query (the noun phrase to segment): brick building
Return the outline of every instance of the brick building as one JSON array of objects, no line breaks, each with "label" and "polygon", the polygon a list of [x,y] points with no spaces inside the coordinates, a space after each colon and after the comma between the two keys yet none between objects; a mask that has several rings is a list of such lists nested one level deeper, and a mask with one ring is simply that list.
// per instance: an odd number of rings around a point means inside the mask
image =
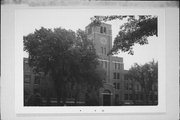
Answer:
[{"label": "brick building", "polygon": [[[100,66],[104,69],[105,73],[105,77],[103,80],[103,86],[98,92],[98,96],[94,95],[98,100],[98,105],[102,106],[111,106],[126,105],[130,105],[134,104],[137,105],[141,105],[143,102],[143,97],[142,88],[141,86],[137,81],[133,81],[128,78],[127,73],[129,71],[125,70],[124,71],[124,67],[123,58],[110,55],[107,55],[108,53],[112,48],[112,33],[111,26],[112,25],[103,23],[99,26],[94,26],[89,24],[89,25],[85,27],[85,32],[87,33],[87,37],[93,42],[96,52],[99,57]],[[24,61],[24,93],[25,103],[28,98],[28,97],[36,92],[40,93],[42,98],[46,101],[49,97],[51,102],[57,102],[56,97],[56,91],[54,90],[54,86],[53,81],[50,76],[48,76],[44,77],[43,73],[35,74],[33,73],[32,68],[29,67],[27,58],[25,58]],[[157,104],[157,84],[156,82],[153,86],[151,93],[152,93],[149,97],[150,104],[156,104]],[[85,100],[86,88],[78,88],[80,89],[78,101],[81,105],[85,105]],[[77,89],[70,88],[69,87],[67,103],[68,101],[69,103],[74,101],[73,94],[75,94],[76,90]],[[152,99],[153,99],[153,103],[152,103]]]}]

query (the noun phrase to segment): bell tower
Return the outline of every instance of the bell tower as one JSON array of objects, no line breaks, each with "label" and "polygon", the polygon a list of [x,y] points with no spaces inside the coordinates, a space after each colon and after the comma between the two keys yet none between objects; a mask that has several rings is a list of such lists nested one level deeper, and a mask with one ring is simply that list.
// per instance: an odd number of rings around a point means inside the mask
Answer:
[{"label": "bell tower", "polygon": [[112,46],[112,34],[111,25],[109,24],[101,23],[101,25],[99,26],[92,25],[88,25],[86,28],[86,33],[88,34],[88,38],[92,40],[95,46],[95,47],[97,54],[105,59],[107,59],[108,55],[107,57],[107,53],[111,50]]},{"label": "bell tower", "polygon": [[99,25],[98,26],[89,24],[85,29],[88,38],[93,42],[96,52],[99,57],[99,61],[100,65],[105,71],[105,75],[103,87],[99,90],[100,96],[98,97],[100,97],[99,101],[100,105],[108,106],[116,104],[119,104],[121,100],[122,102],[123,96],[122,90],[123,86],[123,80],[122,76],[123,68],[123,58],[119,57],[111,56],[112,55],[107,55],[112,48],[112,31],[111,26],[110,24],[102,23]]},{"label": "bell tower", "polygon": [[88,34],[88,38],[92,40],[93,41],[96,52],[98,54],[99,58],[100,64],[105,71],[105,76],[106,76],[104,81],[106,82],[104,83],[109,83],[110,81],[110,56],[107,56],[108,52],[111,50],[112,46],[112,33],[111,26],[110,24],[100,23],[102,24],[98,26],[92,25],[88,25],[86,28],[86,33]]}]

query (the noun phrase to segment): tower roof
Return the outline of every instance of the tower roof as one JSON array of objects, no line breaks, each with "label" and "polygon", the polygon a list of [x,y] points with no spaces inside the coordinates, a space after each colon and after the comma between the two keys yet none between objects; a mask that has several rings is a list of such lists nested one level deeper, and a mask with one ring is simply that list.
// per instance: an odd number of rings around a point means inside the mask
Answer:
[{"label": "tower roof", "polygon": [[[99,26],[104,26],[110,28],[110,30],[112,25],[110,24],[106,24],[108,23],[101,22],[101,25]],[[88,27],[92,24],[90,22],[86,27]]]}]

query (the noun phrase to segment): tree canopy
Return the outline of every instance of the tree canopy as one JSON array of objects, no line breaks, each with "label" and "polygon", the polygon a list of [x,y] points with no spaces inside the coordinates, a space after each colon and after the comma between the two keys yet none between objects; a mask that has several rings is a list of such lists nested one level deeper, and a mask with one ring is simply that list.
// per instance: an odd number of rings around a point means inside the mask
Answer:
[{"label": "tree canopy", "polygon": [[118,34],[115,38],[114,40],[114,44],[112,50],[108,53],[111,54],[117,54],[119,51],[120,50],[123,52],[127,52],[132,55],[134,54],[133,47],[136,44],[145,45],[143,44],[148,44],[148,42],[147,37],[155,35],[156,36],[158,36],[157,25],[157,16],[147,15],[143,15],[136,17],[132,15],[127,16],[119,15],[112,15],[110,16],[95,16],[91,18],[92,22],[91,25],[99,25],[102,23],[100,22],[105,22],[117,19],[120,20],[127,19],[127,22],[120,26],[120,30]]},{"label": "tree canopy", "polygon": [[54,81],[57,93],[57,97],[64,97],[64,103],[68,92],[67,94],[68,88],[67,86],[70,82],[70,85],[77,86],[88,86],[98,88],[102,85],[102,77],[103,77],[99,71],[98,66],[98,57],[96,54],[93,44],[87,37],[84,31],[80,30],[76,32],[72,31],[73,30],[68,30],[61,28],[49,29],[42,27],[39,30],[35,30],[35,32],[23,37],[24,47],[24,51],[28,52],[29,54],[29,64],[33,69],[35,73],[42,72],[46,74],[44,75],[50,75]]},{"label": "tree canopy", "polygon": [[144,97],[144,101],[147,105],[148,99],[147,101],[148,97],[145,95],[149,95],[151,91],[153,91],[152,87],[154,86],[152,85],[157,85],[158,79],[158,62],[155,62],[154,60],[150,62],[143,65],[141,65],[137,64],[137,63],[132,66],[128,72],[128,75],[129,79],[135,82],[135,81],[139,83],[140,83],[140,84],[142,88],[142,92],[143,92],[145,96]]}]

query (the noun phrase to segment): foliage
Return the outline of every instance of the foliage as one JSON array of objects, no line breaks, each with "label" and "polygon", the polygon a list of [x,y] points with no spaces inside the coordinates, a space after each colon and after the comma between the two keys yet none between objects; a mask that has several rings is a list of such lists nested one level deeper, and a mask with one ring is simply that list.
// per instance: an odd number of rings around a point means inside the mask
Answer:
[{"label": "foliage", "polygon": [[39,72],[44,72],[46,76],[47,75],[50,75],[54,81],[56,89],[58,95],[57,96],[58,99],[62,98],[65,103],[68,89],[67,85],[68,85],[70,82],[72,86],[82,86],[86,85],[90,86],[94,86],[98,88],[102,85],[101,76],[97,69],[96,69],[98,65],[98,56],[97,56],[93,45],[91,41],[87,39],[87,37],[84,31],[80,30],[76,32],[75,32],[71,30],[67,30],[60,28],[56,28],[52,30],[41,27],[41,29],[37,30],[35,30],[35,32],[23,37],[24,41],[24,50],[29,53],[29,65],[33,68],[34,72],[38,73]]},{"label": "foliage", "polygon": [[130,16],[113,15],[109,16],[93,16],[95,17],[91,18],[92,22],[91,25],[100,25],[102,21],[106,22],[107,21],[115,20],[116,19],[120,20],[127,19],[127,22],[120,26],[120,30],[118,34],[115,38],[113,47],[109,54],[117,54],[119,50],[124,51],[122,52],[127,52],[132,55],[134,54],[133,48],[134,44],[139,44],[141,45],[148,44],[148,42],[147,37],[155,35],[158,36],[157,29],[157,16],[146,15],[140,16],[139,15],[137,19],[135,16]]},{"label": "foliage", "polygon": [[[147,63],[143,65],[138,65],[137,63],[132,66],[128,72],[129,79],[135,82],[135,81],[140,83],[141,86],[143,91],[144,95],[149,95],[151,90],[152,92],[153,90],[152,88],[153,84],[157,84],[158,80],[158,62],[155,62],[154,60],[151,62]],[[144,100],[146,101],[143,101],[147,103],[148,101],[146,96],[144,96]]]}]

